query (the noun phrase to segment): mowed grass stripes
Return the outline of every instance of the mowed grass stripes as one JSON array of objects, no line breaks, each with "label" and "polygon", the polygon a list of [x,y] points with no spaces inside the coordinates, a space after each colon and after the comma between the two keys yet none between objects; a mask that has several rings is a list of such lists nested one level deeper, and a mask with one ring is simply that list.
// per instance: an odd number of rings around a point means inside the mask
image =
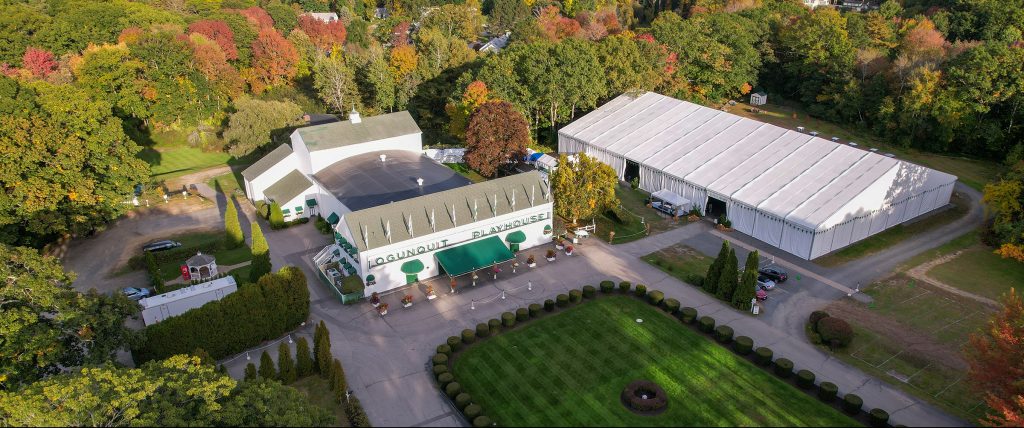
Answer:
[{"label": "mowed grass stripes", "polygon": [[[641,301],[621,296],[613,296],[586,303],[488,340],[469,349],[455,360],[453,372],[457,380],[499,425],[514,426],[848,426],[860,424],[786,384]],[[624,409],[618,397],[627,383],[638,378],[656,381],[670,396],[666,412],[656,416],[638,416]]]}]

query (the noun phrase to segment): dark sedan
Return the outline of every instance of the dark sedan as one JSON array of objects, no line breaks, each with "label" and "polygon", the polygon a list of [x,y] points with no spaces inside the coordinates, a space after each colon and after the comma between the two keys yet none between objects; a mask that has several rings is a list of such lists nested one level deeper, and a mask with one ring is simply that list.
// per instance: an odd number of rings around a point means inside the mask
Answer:
[{"label": "dark sedan", "polygon": [[771,266],[772,267],[761,268],[758,272],[762,275],[767,277],[777,283],[785,282],[788,278],[788,274],[783,270],[777,267]]}]

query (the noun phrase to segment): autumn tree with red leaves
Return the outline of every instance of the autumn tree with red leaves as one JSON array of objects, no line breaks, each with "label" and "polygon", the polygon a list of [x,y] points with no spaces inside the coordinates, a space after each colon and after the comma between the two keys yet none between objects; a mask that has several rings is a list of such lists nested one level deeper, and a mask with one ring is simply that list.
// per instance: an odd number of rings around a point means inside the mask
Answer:
[{"label": "autumn tree with red leaves", "polygon": [[227,60],[233,60],[238,59],[238,52],[235,43],[234,35],[230,27],[224,21],[216,20],[200,20],[189,25],[188,30],[189,33],[196,33],[204,35],[208,39],[214,41],[220,48]]},{"label": "autumn tree with red leaves", "polygon": [[211,40],[201,33],[192,33],[189,37],[189,43],[193,51],[193,56],[197,68],[209,81],[213,82],[218,91],[233,98],[242,93],[244,83],[237,70],[227,62],[227,57],[217,42]]},{"label": "autumn tree with red leaves", "polygon": [[964,348],[969,365],[968,375],[973,388],[984,395],[986,402],[994,412],[980,421],[984,425],[1001,427],[1024,426],[1024,302],[1011,287],[1010,292],[1003,296],[1001,309],[981,332],[971,335],[969,344]]},{"label": "autumn tree with red leaves", "polygon": [[557,41],[571,37],[579,37],[582,32],[580,22],[561,15],[557,6],[548,6],[542,10],[537,18],[537,22],[542,34],[548,39],[552,41]]},{"label": "autumn tree with red leaves", "polygon": [[299,53],[292,43],[283,37],[271,26],[260,31],[258,37],[252,42],[253,64],[248,80],[254,92],[260,93],[268,86],[284,82],[296,74],[299,61]]},{"label": "autumn tree with red leaves", "polygon": [[346,29],[342,21],[336,20],[328,23],[308,15],[303,15],[299,17],[298,26],[303,32],[307,34],[313,43],[318,49],[323,50],[332,49],[333,46],[343,46],[346,36]]},{"label": "autumn tree with red leaves", "polygon": [[409,44],[409,40],[410,22],[404,21],[397,24],[392,30],[390,44],[394,47],[404,46]]},{"label": "autumn tree with red leaves", "polygon": [[22,59],[23,68],[28,71],[36,78],[45,78],[57,68],[57,63],[54,59],[54,55],[49,51],[42,49],[32,47],[28,47],[25,52]]},{"label": "autumn tree with red leaves", "polygon": [[525,153],[530,140],[528,123],[525,117],[509,103],[505,101],[491,101],[480,105],[473,114],[466,132],[466,150],[464,158],[468,166],[486,177],[493,177],[499,166],[520,159]]},{"label": "autumn tree with red leaves", "polygon": [[245,9],[236,10],[236,12],[247,18],[254,26],[260,30],[273,27],[274,22],[272,17],[263,9],[257,6],[253,6]]}]

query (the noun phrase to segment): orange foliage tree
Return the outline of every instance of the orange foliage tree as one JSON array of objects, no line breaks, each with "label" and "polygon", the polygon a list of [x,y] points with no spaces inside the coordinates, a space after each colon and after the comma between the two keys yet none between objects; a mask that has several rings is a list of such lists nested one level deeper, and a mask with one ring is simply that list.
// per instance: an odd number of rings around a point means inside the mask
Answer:
[{"label": "orange foliage tree", "polygon": [[257,38],[252,44],[253,66],[247,77],[254,92],[261,92],[268,86],[285,82],[296,74],[299,61],[299,55],[297,49],[277,31],[271,27],[262,29]]},{"label": "orange foliage tree", "polygon": [[344,44],[346,36],[346,29],[342,21],[338,20],[327,23],[308,15],[299,16],[298,27],[309,36],[313,43],[318,49],[325,50],[331,49],[335,45],[340,46]]},{"label": "orange foliage tree", "polygon": [[974,388],[985,396],[985,401],[995,411],[980,421],[983,425],[994,426],[1024,426],[1024,302],[1011,287],[1011,291],[1002,297],[1002,309],[989,322],[985,329],[978,333],[971,335],[969,343],[965,349],[969,366],[968,375]]}]

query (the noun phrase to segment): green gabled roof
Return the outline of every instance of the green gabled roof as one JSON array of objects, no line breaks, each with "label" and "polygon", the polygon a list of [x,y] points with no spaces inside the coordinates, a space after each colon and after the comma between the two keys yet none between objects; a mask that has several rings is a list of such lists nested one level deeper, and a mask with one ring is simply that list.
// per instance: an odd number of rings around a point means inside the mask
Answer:
[{"label": "green gabled roof", "polygon": [[264,195],[267,199],[271,199],[281,204],[287,203],[296,197],[301,195],[313,185],[313,184],[305,175],[296,169],[292,171],[270,186],[264,191]]},{"label": "green gabled roof", "polygon": [[363,118],[360,122],[354,124],[349,121],[338,122],[300,128],[295,131],[301,138],[310,152],[381,140],[406,135],[420,133],[420,129],[407,110],[393,113]]},{"label": "green gabled roof", "polygon": [[241,173],[243,177],[251,181],[271,168],[292,154],[292,148],[287,144],[282,144],[247,168]]},{"label": "green gabled roof", "polygon": [[[492,218],[552,202],[542,172],[532,171],[524,173],[468,185],[453,189],[356,211],[344,215],[345,223],[349,229],[355,245],[360,252],[401,242],[416,237],[473,223],[473,208],[475,199],[477,207],[477,221],[486,221]],[[389,242],[385,230],[389,222],[391,237]],[[431,228],[431,213],[433,211],[436,224]],[[410,216],[413,234],[408,233]],[[536,198],[531,206],[531,192]],[[512,206],[513,194],[516,202],[514,210]],[[455,213],[455,223],[452,219],[453,208]]]}]

